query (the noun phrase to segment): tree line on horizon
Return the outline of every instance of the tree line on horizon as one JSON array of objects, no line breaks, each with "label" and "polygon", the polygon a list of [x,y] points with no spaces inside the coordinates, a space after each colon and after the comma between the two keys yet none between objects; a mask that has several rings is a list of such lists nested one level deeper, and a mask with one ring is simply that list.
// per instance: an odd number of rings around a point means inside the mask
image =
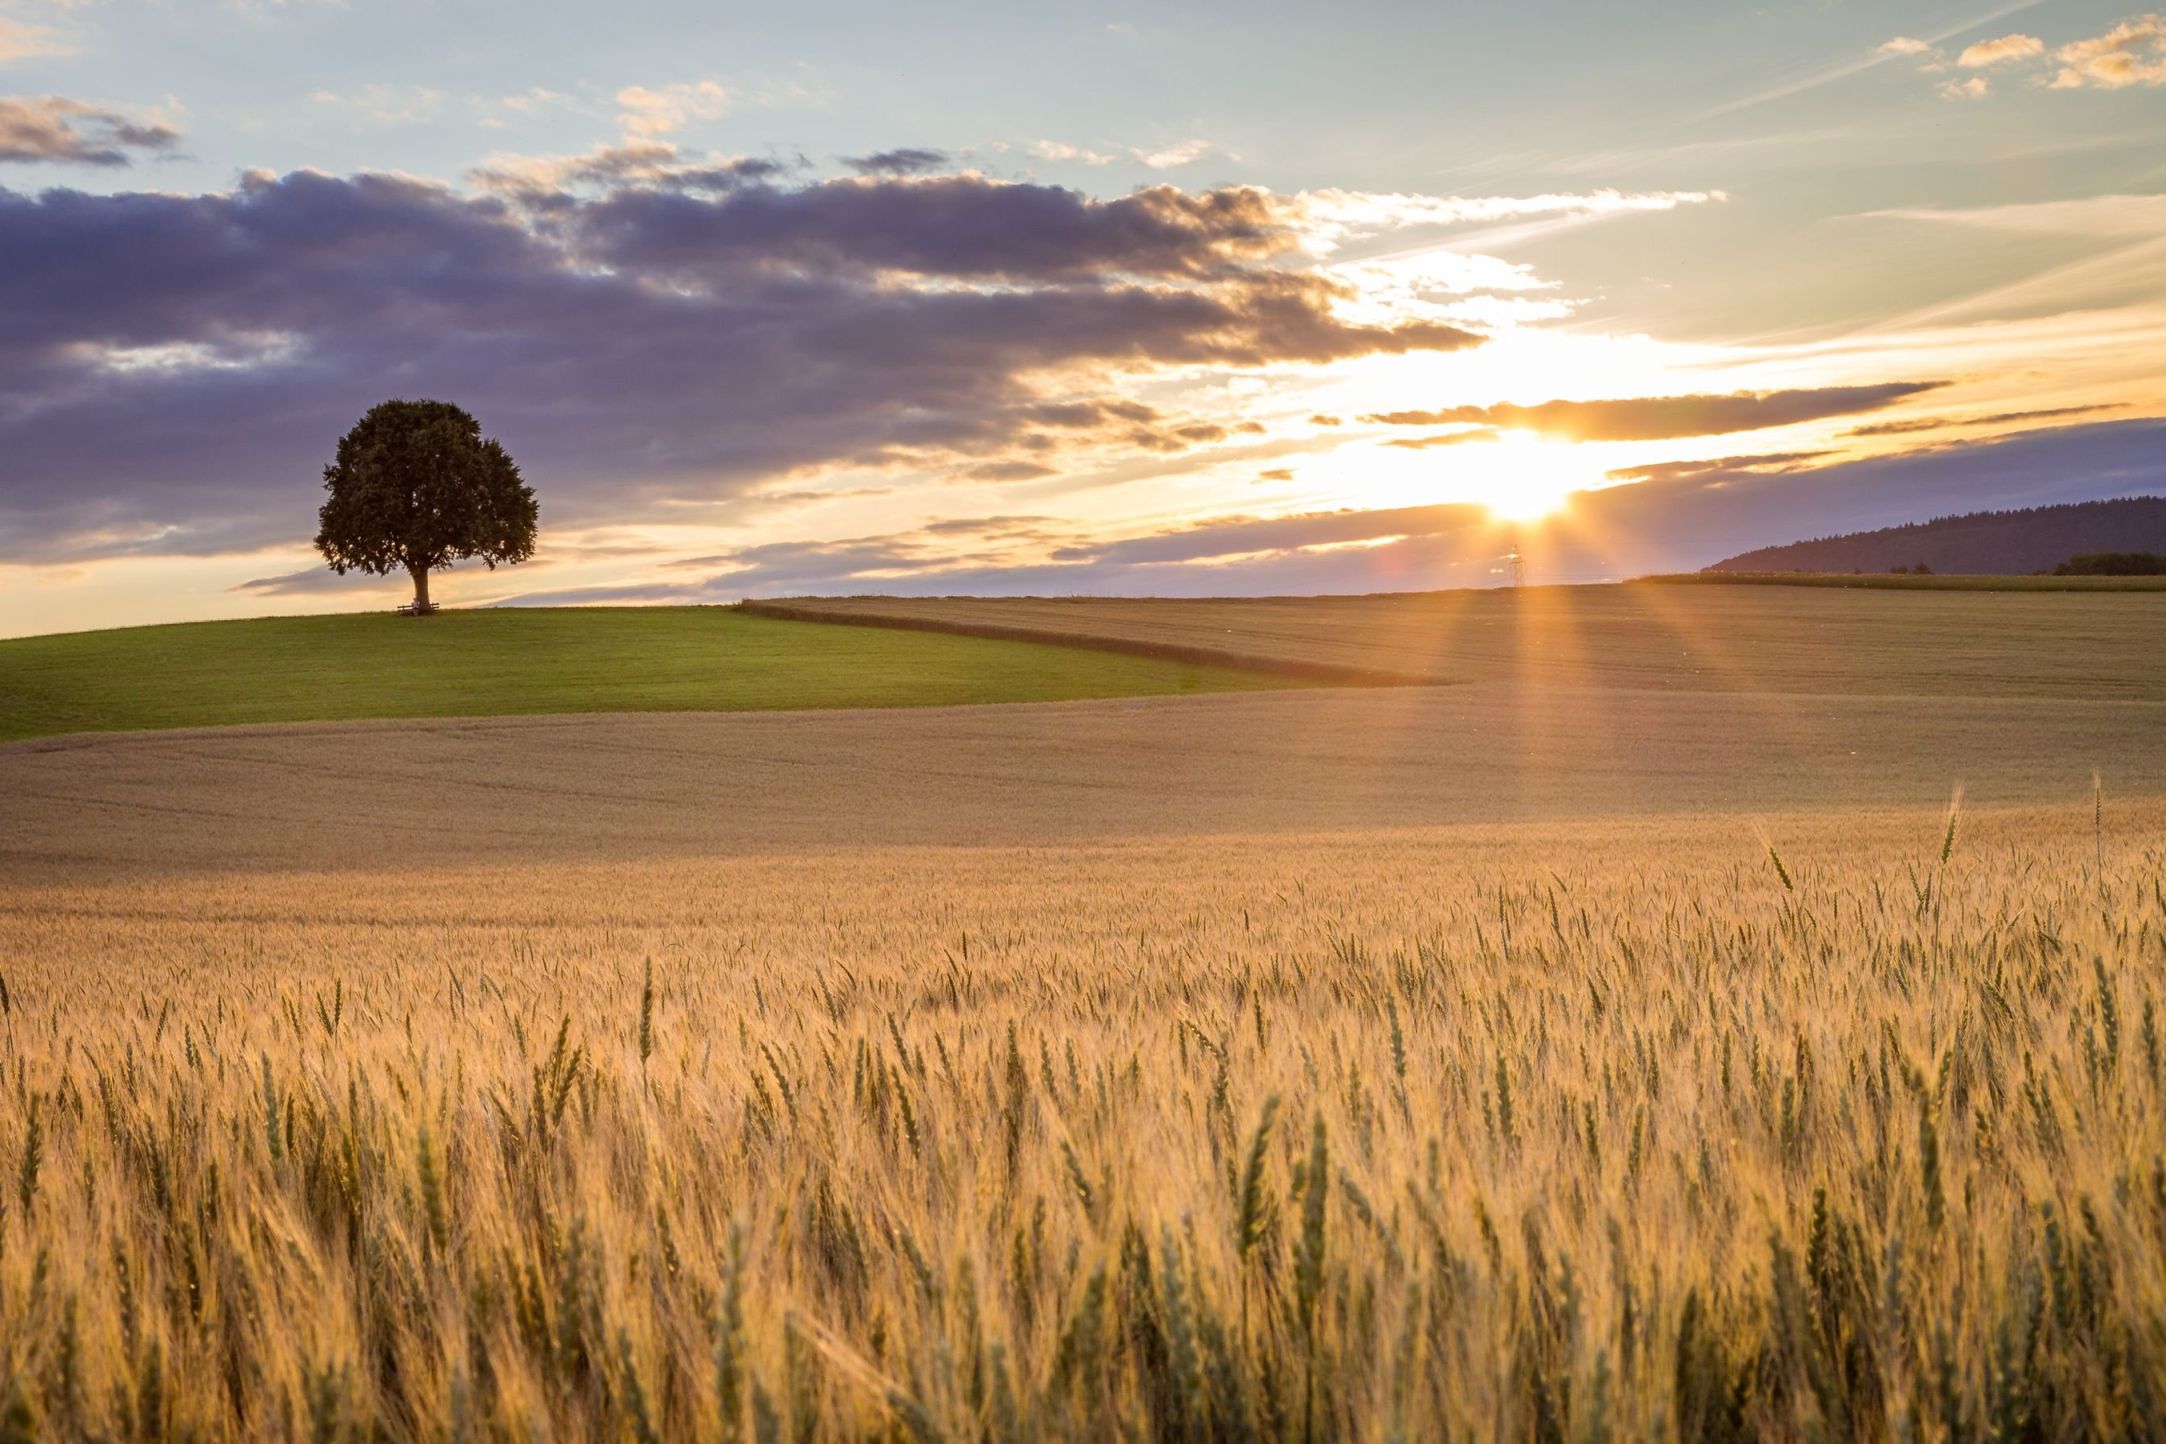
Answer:
[{"label": "tree line on horizon", "polygon": [[1930,520],[1761,548],[1720,560],[1704,570],[1715,572],[1884,573],[1893,571],[1983,575],[2097,575],[2145,573],[2142,557],[2166,555],[2166,497],[2149,496],[1935,517]]}]

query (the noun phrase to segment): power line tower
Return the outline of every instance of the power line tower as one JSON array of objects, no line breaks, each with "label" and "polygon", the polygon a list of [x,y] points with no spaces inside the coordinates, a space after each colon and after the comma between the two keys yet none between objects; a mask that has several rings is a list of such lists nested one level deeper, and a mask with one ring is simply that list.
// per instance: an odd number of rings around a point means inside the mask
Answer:
[{"label": "power line tower", "polygon": [[1525,559],[1516,536],[1508,544],[1507,558],[1511,585],[1516,588],[1526,585]]}]

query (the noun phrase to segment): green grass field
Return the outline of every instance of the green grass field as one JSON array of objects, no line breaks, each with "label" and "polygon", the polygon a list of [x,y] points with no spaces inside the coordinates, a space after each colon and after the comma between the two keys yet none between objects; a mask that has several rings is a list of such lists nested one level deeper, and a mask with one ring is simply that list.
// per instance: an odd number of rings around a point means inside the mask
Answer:
[{"label": "green grass field", "polygon": [[0,742],[62,733],[300,721],[625,711],[829,709],[1062,700],[1288,687],[1300,682],[1235,669],[1031,643],[759,618],[720,608],[465,610],[422,620],[375,614],[178,624],[0,641]]}]

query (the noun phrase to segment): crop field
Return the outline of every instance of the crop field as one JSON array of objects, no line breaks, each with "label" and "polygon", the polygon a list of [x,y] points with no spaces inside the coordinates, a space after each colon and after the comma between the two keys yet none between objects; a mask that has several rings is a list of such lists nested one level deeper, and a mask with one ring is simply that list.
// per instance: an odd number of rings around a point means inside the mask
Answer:
[{"label": "crop field", "polygon": [[774,621],[719,608],[453,610],[425,619],[373,614],[182,624],[0,640],[0,741],[71,732],[347,719],[643,711],[893,707],[1178,693],[1300,684],[1235,670],[969,638],[879,634]]},{"label": "crop field", "polygon": [[[1226,634],[1341,665],[1468,671],[1455,685],[1089,698],[1026,706],[470,718],[49,737],[0,750],[0,1435],[103,1439],[1368,1440],[2166,1438],[2166,700],[2138,645],[2162,634],[2146,596],[2013,595],[2048,642],[1945,611],[1952,594],[1812,593],[1834,607],[1927,605],[1926,613],[1705,611],[1651,635],[1642,603],[1590,592],[1529,602],[1103,603],[1092,625]],[[976,640],[770,622],[879,640]]]},{"label": "crop field", "polygon": [[2115,804],[1960,816],[1952,842],[1931,810],[1746,826],[1602,824],[529,866],[421,873],[249,873],[14,889],[0,918],[12,1076],[0,1119],[9,1172],[0,1311],[13,1409],[64,1436],[1331,1438],[2157,1437],[2166,1292],[2166,1150],[2157,1005],[2166,950],[2166,808]]}]

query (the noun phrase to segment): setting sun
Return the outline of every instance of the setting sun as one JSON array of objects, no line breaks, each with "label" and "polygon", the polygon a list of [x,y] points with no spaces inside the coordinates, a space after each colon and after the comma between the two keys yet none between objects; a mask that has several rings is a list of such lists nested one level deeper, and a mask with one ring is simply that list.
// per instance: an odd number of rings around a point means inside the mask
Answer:
[{"label": "setting sun", "polygon": [[1542,519],[1564,508],[1573,492],[1587,489],[1601,480],[1602,473],[1576,444],[1544,440],[1530,432],[1506,432],[1497,444],[1485,449],[1482,468],[1485,478],[1479,499],[1501,521],[1533,521]]}]

